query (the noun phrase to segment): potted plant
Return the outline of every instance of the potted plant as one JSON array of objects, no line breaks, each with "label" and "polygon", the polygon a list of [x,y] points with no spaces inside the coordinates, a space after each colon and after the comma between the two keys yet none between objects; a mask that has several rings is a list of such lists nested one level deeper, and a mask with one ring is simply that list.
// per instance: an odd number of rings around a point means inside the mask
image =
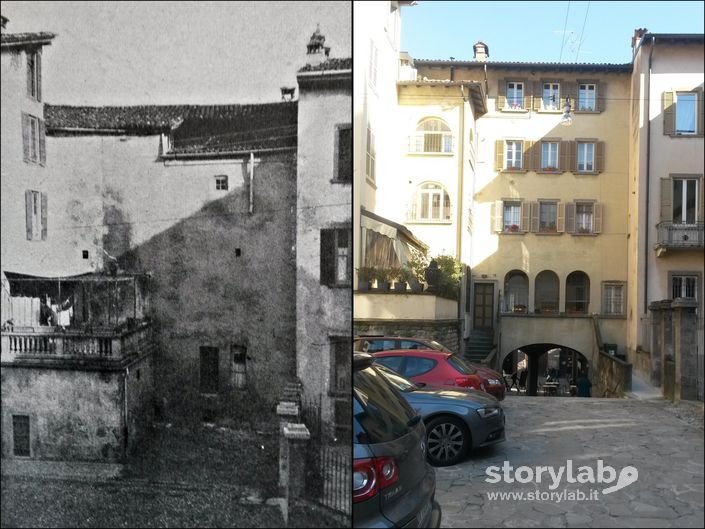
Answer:
[{"label": "potted plant", "polygon": [[395,291],[406,291],[407,287],[407,281],[404,269],[400,267],[395,268],[391,269],[391,276],[394,282],[393,287]]},{"label": "potted plant", "polygon": [[392,278],[392,268],[378,268],[376,273],[377,285],[377,290],[386,291],[390,290],[390,285]]},{"label": "potted plant", "polygon": [[358,270],[358,290],[363,291],[370,290],[371,284],[376,278],[376,269],[373,267],[359,267]]}]

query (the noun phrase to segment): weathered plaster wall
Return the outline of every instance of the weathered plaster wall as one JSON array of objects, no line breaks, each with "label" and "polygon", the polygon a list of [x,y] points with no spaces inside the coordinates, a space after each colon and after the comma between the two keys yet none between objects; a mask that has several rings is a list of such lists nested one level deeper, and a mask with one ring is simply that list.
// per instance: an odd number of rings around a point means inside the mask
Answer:
[{"label": "weathered plaster wall", "polygon": [[30,416],[31,458],[54,460],[72,460],[117,461],[122,457],[124,440],[122,424],[122,371],[94,371],[13,367],[3,366],[1,374],[2,384],[2,457],[13,457],[13,441],[12,414],[26,415]]}]

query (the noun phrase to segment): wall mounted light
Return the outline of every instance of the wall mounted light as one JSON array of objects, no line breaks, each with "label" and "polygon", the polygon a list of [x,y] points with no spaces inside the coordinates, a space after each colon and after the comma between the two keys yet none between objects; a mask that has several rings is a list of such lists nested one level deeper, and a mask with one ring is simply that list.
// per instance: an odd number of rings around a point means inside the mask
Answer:
[{"label": "wall mounted light", "polygon": [[560,121],[561,125],[568,126],[572,125],[572,120],[571,109],[572,111],[571,99],[568,97],[566,97],[565,102],[563,109],[563,114]]}]

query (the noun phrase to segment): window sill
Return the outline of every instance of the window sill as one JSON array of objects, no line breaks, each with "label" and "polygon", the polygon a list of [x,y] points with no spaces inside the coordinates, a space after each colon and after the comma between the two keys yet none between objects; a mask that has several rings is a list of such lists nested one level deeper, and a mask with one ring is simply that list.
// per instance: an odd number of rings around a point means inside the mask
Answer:
[{"label": "window sill", "polygon": [[349,180],[341,179],[331,179],[329,182],[332,184],[349,184],[353,183]]},{"label": "window sill", "polygon": [[529,171],[528,170],[520,168],[505,168],[501,170],[501,172],[506,173],[526,173]]},{"label": "window sill", "polygon": [[589,233],[583,233],[576,232],[572,233],[573,236],[582,237],[594,237],[598,235],[599,234],[591,232]]},{"label": "window sill", "polygon": [[626,319],[626,315],[624,314],[608,314],[604,313],[599,315],[600,318],[605,319]]},{"label": "window sill", "polygon": [[572,173],[576,176],[596,176],[600,174],[600,172],[594,171],[576,171]]},{"label": "window sill", "polygon": [[544,114],[558,114],[564,112],[560,109],[543,109],[543,108],[536,111],[536,112]]},{"label": "window sill", "polygon": [[434,151],[428,152],[412,152],[410,151],[406,153],[411,156],[441,156],[450,157],[455,155],[455,153],[453,152],[432,152]]},{"label": "window sill", "polygon": [[365,178],[368,185],[370,185],[373,189],[377,190],[377,186],[375,181],[367,176]]},{"label": "window sill", "polygon": [[504,235],[524,235],[528,232],[520,231],[522,230],[518,230],[516,231],[506,231],[498,232],[499,234]]},{"label": "window sill", "polygon": [[520,108],[515,108],[517,109],[511,108],[504,108],[500,109],[501,112],[514,113],[528,113],[529,111],[528,109]]},{"label": "window sill", "polygon": [[577,114],[599,114],[602,112],[599,110],[574,110],[573,112]]},{"label": "window sill", "polygon": [[675,132],[671,134],[663,134],[669,136],[672,138],[701,138],[705,135],[702,132],[698,133],[681,133]]},{"label": "window sill", "polygon": [[557,175],[561,174],[566,171],[558,170],[540,169],[536,171],[539,174],[553,174]]},{"label": "window sill", "polygon": [[349,289],[353,286],[352,285],[349,281],[345,283],[322,283],[323,286],[326,286],[332,289]]},{"label": "window sill", "polygon": [[562,235],[562,232],[552,231],[541,231],[537,232],[533,232],[537,235],[547,236],[551,236]]}]

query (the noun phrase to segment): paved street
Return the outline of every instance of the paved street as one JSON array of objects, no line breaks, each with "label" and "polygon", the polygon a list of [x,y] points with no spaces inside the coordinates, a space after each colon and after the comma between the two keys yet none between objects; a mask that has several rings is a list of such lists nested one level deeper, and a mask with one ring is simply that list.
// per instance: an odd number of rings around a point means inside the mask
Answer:
[{"label": "paved street", "polygon": [[[587,399],[559,397],[529,397],[510,395],[502,402],[506,412],[507,440],[498,446],[479,451],[457,466],[437,469],[437,498],[443,510],[442,527],[703,527],[703,490],[704,477],[703,454],[702,403],[676,407],[661,399],[644,400],[628,399]],[[616,484],[621,470],[632,465],[638,473],[636,481],[607,495],[601,491]],[[543,497],[537,501],[525,499],[489,499],[488,494],[502,492],[533,493],[539,490]],[[598,460],[615,469],[615,479],[603,469],[606,483],[589,483],[590,473],[599,478]],[[540,484],[534,482],[538,466],[550,466],[559,480],[554,480],[546,469]],[[573,476],[584,481],[567,482],[567,468],[560,477],[558,467],[567,467],[567,460],[572,460]],[[497,465],[498,483],[489,483],[486,468]],[[512,484],[504,482],[505,461],[514,468],[506,470],[507,477],[519,479]],[[625,480],[630,476],[626,468]],[[587,498],[580,502],[580,494]]]}]

